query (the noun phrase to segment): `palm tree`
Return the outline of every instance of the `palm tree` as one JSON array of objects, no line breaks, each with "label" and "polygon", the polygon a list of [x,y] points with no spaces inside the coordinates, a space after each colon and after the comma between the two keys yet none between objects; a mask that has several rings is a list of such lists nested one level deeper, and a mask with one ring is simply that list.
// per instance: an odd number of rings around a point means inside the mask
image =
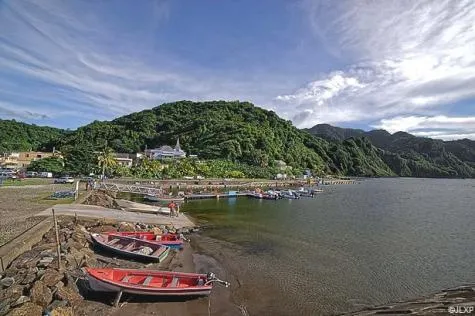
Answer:
[{"label": "palm tree", "polygon": [[105,147],[103,151],[99,154],[98,159],[98,166],[102,168],[102,180],[104,180],[104,177],[106,169],[109,169],[117,165],[117,162],[115,158],[115,155],[111,148],[107,147]]}]

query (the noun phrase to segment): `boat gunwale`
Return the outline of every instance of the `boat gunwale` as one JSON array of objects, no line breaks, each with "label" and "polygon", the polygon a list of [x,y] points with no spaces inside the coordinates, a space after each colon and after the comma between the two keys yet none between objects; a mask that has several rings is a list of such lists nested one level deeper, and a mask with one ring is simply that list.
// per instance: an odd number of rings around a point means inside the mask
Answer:
[{"label": "boat gunwale", "polygon": [[106,249],[108,249],[126,256],[134,257],[161,262],[168,256],[171,247],[157,243],[153,243],[139,239],[132,238],[124,236],[116,235],[106,235],[109,236],[114,236],[127,239],[135,242],[140,241],[146,244],[151,244],[154,246],[158,246],[166,248],[159,255],[155,256],[133,252],[132,251],[120,249],[107,244],[108,243],[101,241],[96,237],[105,234],[93,233],[91,236],[93,241]]},{"label": "boat gunwale", "polygon": [[[108,279],[99,278],[99,277],[89,272],[91,270],[108,270],[103,268],[101,269],[90,268],[86,268],[87,275],[91,277],[100,282],[112,285],[120,288],[121,289],[139,289],[144,291],[153,292],[161,292],[163,291],[168,292],[179,291],[176,293],[182,293],[186,291],[198,292],[199,291],[208,291],[212,290],[213,286],[211,285],[193,286],[178,288],[180,287],[155,287],[145,286],[140,284],[126,283],[120,281],[116,281]],[[181,276],[190,278],[194,277],[199,279],[201,277],[207,278],[205,274],[199,274],[178,272],[164,271],[145,270],[123,269],[116,269],[112,268],[109,270],[126,271],[134,272],[134,275],[141,276],[147,276],[161,274],[168,276],[179,277]],[[148,274],[144,272],[149,272]]]},{"label": "boat gunwale", "polygon": [[[116,236],[125,237],[131,239],[143,241],[155,244],[156,245],[162,245],[166,247],[180,246],[180,248],[184,244],[183,240],[179,239],[175,240],[150,240],[138,238],[133,236],[133,233],[136,233],[138,235],[146,235],[161,236],[163,235],[158,235],[152,232],[105,232],[101,234],[105,234],[109,236]],[[128,234],[122,234],[125,233],[130,233],[130,235]]]}]

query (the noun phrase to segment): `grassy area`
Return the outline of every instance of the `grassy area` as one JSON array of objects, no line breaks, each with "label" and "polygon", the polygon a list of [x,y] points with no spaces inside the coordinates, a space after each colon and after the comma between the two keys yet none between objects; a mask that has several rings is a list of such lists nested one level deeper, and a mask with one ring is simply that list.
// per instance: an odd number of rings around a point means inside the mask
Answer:
[{"label": "grassy area", "polygon": [[47,193],[49,194],[44,194],[37,196],[36,196],[30,200],[31,202],[44,205],[47,207],[47,206],[51,206],[57,204],[69,204],[73,202],[75,198],[71,197],[59,199],[53,198],[51,197],[51,193]]},{"label": "grassy area", "polygon": [[8,179],[4,180],[2,186],[17,186],[36,185],[42,185],[51,184],[53,183],[53,179],[43,178],[26,178],[24,179]]}]

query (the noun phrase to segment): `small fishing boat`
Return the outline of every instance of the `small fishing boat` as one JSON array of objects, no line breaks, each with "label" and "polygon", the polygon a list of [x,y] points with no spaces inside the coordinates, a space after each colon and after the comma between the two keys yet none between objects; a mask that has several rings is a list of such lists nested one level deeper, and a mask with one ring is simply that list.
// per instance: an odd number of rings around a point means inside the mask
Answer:
[{"label": "small fishing boat", "polygon": [[152,270],[124,269],[116,268],[83,268],[90,287],[93,291],[104,292],[118,292],[115,302],[116,307],[123,292],[127,293],[151,296],[206,296],[210,294],[214,283],[219,283],[227,287],[231,284],[217,278],[213,273],[203,274],[172,272]]},{"label": "small fishing boat", "polygon": [[297,191],[295,193],[301,197],[311,197],[313,198],[315,194],[313,191],[311,191],[307,190],[302,187]]},{"label": "small fishing boat", "polygon": [[164,245],[144,240],[142,240],[126,236],[122,236],[118,234],[102,234],[92,233],[91,236],[93,243],[105,249],[127,257],[145,260],[162,262],[166,258],[169,252],[170,248]]},{"label": "small fishing boat", "polygon": [[280,192],[280,196],[285,199],[299,199],[300,197],[294,191],[290,190],[285,190],[287,191],[282,191]]},{"label": "small fishing boat", "polygon": [[163,196],[159,196],[147,194],[142,197],[146,200],[153,202],[172,202],[170,201],[178,202],[182,202],[185,200],[184,197],[177,197]]},{"label": "small fishing boat", "polygon": [[257,193],[254,192],[247,194],[248,197],[260,199],[270,200],[274,200],[278,199],[278,196],[276,195],[272,195],[264,193]]},{"label": "small fishing boat", "polygon": [[179,234],[175,234],[167,233],[169,234],[158,235],[151,231],[149,232],[110,232],[104,233],[110,235],[116,235],[128,237],[137,239],[141,240],[145,240],[150,242],[159,244],[164,245],[168,247],[175,248],[181,248],[183,245],[183,240]]}]

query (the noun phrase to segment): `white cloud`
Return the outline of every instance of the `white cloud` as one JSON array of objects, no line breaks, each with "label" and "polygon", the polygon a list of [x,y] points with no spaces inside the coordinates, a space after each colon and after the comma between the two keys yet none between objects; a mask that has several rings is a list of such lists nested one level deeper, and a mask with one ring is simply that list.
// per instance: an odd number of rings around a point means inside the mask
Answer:
[{"label": "white cloud", "polygon": [[368,121],[376,121],[387,117],[416,114],[421,115],[435,115],[444,113],[444,105],[475,97],[475,23],[475,2],[469,0],[451,1],[406,1],[310,1],[303,1],[314,32],[332,54],[351,64],[337,72],[338,82],[343,83],[331,89],[335,76],[335,72],[321,75],[314,81],[295,92],[277,96],[275,100],[283,107],[297,104],[295,117],[299,126],[306,127],[321,123],[337,123],[363,120]]},{"label": "white cloud", "polygon": [[[163,22],[169,18],[170,12],[167,1],[156,0],[142,4],[142,9],[150,4],[150,12],[140,21],[128,21],[143,23],[143,33],[122,33],[117,30],[117,25],[109,21],[115,12],[107,12],[107,16],[101,16],[104,2],[68,2],[53,0],[44,1],[36,0],[15,1],[7,0],[0,9],[0,89],[4,93],[0,98],[12,105],[19,102],[26,111],[52,117],[65,115],[73,110],[83,109],[82,118],[109,119],[119,115],[153,107],[164,102],[188,99],[202,100],[215,99],[235,99],[265,101],[256,85],[262,78],[257,77],[253,79],[227,77],[222,74],[190,65],[162,54],[154,48],[153,37]],[[16,82],[26,82],[25,86],[15,86],[6,81],[10,77],[14,77]],[[259,88],[273,85],[264,81]]]},{"label": "white cloud", "polygon": [[437,138],[438,139],[450,140],[464,138],[468,138],[475,139],[475,117],[449,117],[441,115],[432,117],[424,116],[401,116],[388,119],[382,119],[379,124],[374,125],[373,127],[387,130],[392,133],[399,131],[403,131],[408,132],[417,136]]}]

